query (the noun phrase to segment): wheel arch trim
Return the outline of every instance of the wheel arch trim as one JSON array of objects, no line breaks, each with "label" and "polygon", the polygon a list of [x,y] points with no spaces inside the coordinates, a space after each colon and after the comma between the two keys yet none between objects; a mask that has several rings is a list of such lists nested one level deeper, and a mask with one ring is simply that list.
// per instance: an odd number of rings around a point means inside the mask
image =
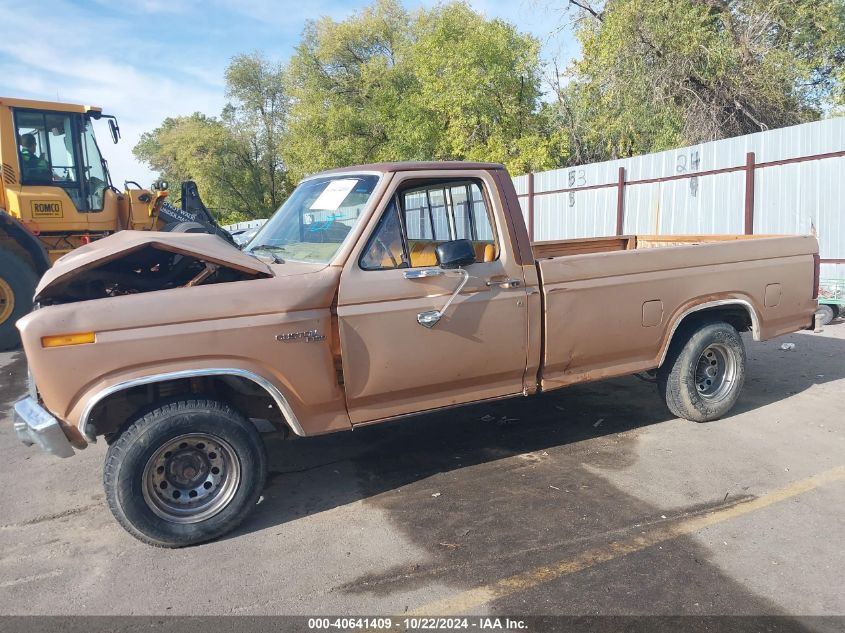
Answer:
[{"label": "wheel arch trim", "polygon": [[249,380],[265,390],[272,398],[280,410],[286,422],[294,433],[299,436],[305,436],[304,431],[287,399],[275,385],[265,378],[253,372],[239,368],[205,368],[192,370],[183,370],[153,374],[116,383],[99,391],[89,399],[80,416],[77,427],[84,439],[90,443],[96,443],[96,436],[89,427],[89,419],[93,411],[98,404],[108,397],[134,387],[179,379],[214,376],[234,376]]},{"label": "wheel arch trim", "polygon": [[664,363],[674,336],[677,330],[686,317],[697,312],[713,308],[735,306],[743,308],[748,314],[750,318],[752,335],[754,340],[760,340],[760,324],[759,317],[751,302],[745,299],[735,298],[731,298],[704,302],[693,305],[682,312],[674,321],[663,346],[659,360],[658,366],[662,366]]}]

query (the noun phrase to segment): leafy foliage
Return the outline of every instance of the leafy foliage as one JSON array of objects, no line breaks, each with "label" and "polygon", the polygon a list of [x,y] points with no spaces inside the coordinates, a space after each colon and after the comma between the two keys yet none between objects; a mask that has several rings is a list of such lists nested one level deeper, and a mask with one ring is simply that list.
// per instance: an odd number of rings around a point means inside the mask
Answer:
[{"label": "leafy foliage", "polygon": [[133,150],[136,157],[147,163],[176,190],[181,181],[189,179],[195,180],[207,206],[227,222],[256,217],[266,217],[280,205],[290,188],[280,151],[288,101],[284,90],[282,67],[271,63],[259,54],[235,56],[226,71],[227,96],[230,100],[219,117],[211,117],[198,113],[188,116],[168,118],[156,129],[144,134]]},{"label": "leafy foliage", "polygon": [[293,100],[286,146],[289,165],[299,173],[341,165],[388,160],[470,160],[503,162],[516,173],[555,166],[565,150],[564,138],[551,128],[551,118],[541,105],[539,42],[500,20],[487,20],[464,3],[456,2],[410,15],[394,0],[382,0],[342,23],[326,18],[308,24],[289,68],[290,93]]},{"label": "leafy foliage", "polygon": [[225,73],[228,103],[218,118],[200,114],[166,119],[158,128],[143,135],[133,152],[173,184],[188,178],[196,180],[207,203],[227,220],[266,216],[283,201],[293,183],[306,174],[336,166],[392,160],[463,160],[503,162],[514,174],[660,150],[813,120],[845,107],[845,0],[568,0],[583,55],[564,73],[555,72],[557,104],[544,98],[539,42],[503,20],[488,20],[461,0],[410,13],[396,0],[377,0],[343,22],[324,17],[307,23],[294,55],[284,67],[256,53],[234,57]]},{"label": "leafy foliage", "polygon": [[143,135],[134,152],[172,183],[193,177],[207,201],[228,219],[266,215],[283,201],[290,184],[308,173],[343,165],[392,160],[467,160],[504,162],[514,173],[556,167],[566,154],[567,135],[554,125],[555,110],[541,103],[539,43],[501,20],[488,20],[460,1],[409,14],[396,0],[380,0],[343,22],[322,18],[307,24],[296,52],[285,69],[256,54],[234,57],[226,72],[227,97],[231,100],[219,117],[194,116],[166,119],[159,128]]},{"label": "leafy foliage", "polygon": [[576,33],[583,47],[583,56],[571,67],[571,82],[558,90],[562,117],[567,123],[573,144],[572,159],[581,162],[637,154],[815,120],[842,100],[845,59],[845,2],[839,0],[613,0],[591,4],[585,0],[569,0],[576,11]]}]

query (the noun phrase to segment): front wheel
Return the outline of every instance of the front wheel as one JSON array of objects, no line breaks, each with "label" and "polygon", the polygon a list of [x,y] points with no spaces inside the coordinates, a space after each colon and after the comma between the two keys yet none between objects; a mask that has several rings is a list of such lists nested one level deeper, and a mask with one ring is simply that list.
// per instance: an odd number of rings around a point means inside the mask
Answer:
[{"label": "front wheel", "polygon": [[133,536],[148,544],[161,547],[180,547],[212,540],[234,529],[256,505],[265,480],[266,458],[262,439],[252,424],[226,404],[218,401],[185,399],[159,407],[133,421],[109,447],[104,472],[104,485],[108,504],[117,521]]},{"label": "front wheel", "polygon": [[744,382],[746,370],[746,355],[742,340],[735,328],[723,321],[703,325],[691,331],[685,341],[674,341],[665,362],[658,371],[658,386],[671,412],[677,416],[691,421],[704,422],[718,419],[727,413],[736,403]]}]

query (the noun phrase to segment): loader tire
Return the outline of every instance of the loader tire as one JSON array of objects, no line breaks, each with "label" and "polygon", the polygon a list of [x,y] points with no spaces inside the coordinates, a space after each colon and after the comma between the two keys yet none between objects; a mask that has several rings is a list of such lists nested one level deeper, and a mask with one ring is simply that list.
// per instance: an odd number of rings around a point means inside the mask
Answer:
[{"label": "loader tire", "polygon": [[678,332],[670,347],[667,357],[658,371],[658,385],[660,393],[672,413],[681,418],[697,422],[705,422],[715,420],[723,416],[735,405],[744,383],[746,371],[746,354],[742,340],[735,328],[725,321],[704,324]]},{"label": "loader tire", "polygon": [[16,321],[31,311],[33,303],[33,297],[38,280],[38,276],[29,264],[17,256],[7,251],[0,250],[0,351],[5,351],[16,348],[20,343],[19,333],[15,326]]},{"label": "loader tire", "polygon": [[186,397],[160,406],[139,416],[127,426],[109,446],[104,469],[104,484],[107,502],[116,520],[133,536],[143,542],[157,547],[174,548],[197,544],[215,539],[231,531],[255,508],[266,478],[266,455],[263,441],[253,425],[242,415],[222,401]]}]

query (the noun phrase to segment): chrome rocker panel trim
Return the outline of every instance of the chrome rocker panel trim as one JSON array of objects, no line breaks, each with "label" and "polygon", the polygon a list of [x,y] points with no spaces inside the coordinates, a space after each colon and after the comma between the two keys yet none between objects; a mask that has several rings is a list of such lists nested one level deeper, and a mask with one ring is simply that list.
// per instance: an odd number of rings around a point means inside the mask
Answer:
[{"label": "chrome rocker panel trim", "polygon": [[289,404],[280,391],[270,382],[264,378],[252,372],[237,368],[212,368],[210,369],[184,370],[151,375],[118,383],[102,390],[90,399],[79,419],[78,428],[83,437],[90,443],[96,443],[96,437],[88,428],[88,421],[96,405],[108,396],[133,387],[171,380],[189,378],[209,376],[235,376],[244,378],[253,382],[265,390],[271,396],[282,413],[286,422],[297,436],[305,436],[304,431]]}]

